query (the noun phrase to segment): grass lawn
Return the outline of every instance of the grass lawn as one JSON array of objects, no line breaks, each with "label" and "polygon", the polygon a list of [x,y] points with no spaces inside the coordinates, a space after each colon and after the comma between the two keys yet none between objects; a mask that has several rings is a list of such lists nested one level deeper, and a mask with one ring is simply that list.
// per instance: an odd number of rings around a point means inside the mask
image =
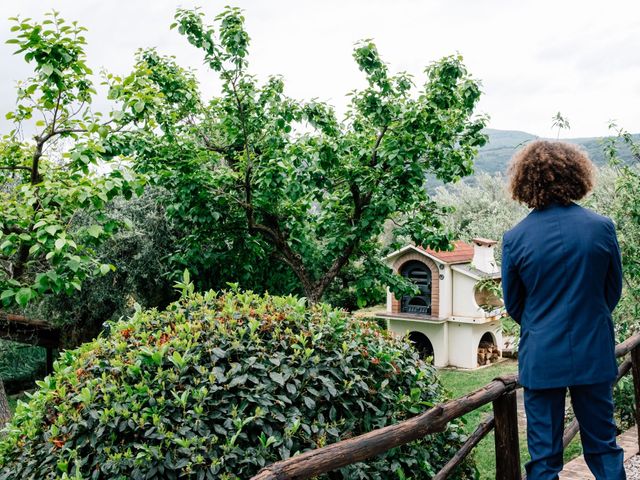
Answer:
[{"label": "grass lawn", "polygon": [[[443,385],[452,399],[462,396],[487,384],[496,377],[511,374],[517,372],[517,362],[513,360],[507,360],[488,367],[471,371],[448,369],[439,369],[439,377]],[[491,431],[474,449],[475,459],[479,474],[479,480],[495,480],[495,452],[494,435]],[[472,433],[480,422],[484,418],[492,411],[491,403],[462,417],[465,424],[465,429],[468,434]],[[565,462],[581,454],[581,447],[577,437],[565,451]],[[520,431],[520,443],[521,461],[523,465],[529,458],[526,445],[526,432]]]}]

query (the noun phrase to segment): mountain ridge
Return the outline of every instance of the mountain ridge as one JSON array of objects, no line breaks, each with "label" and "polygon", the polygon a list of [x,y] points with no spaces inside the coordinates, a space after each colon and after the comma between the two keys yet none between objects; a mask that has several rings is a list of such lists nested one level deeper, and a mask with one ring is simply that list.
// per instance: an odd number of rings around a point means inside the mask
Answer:
[{"label": "mountain ridge", "polygon": [[[475,160],[475,172],[485,172],[490,174],[505,173],[510,159],[519,148],[528,142],[538,138],[543,139],[556,140],[534,135],[527,132],[516,130],[504,130],[487,128],[483,130],[488,136],[488,143],[480,149]],[[562,139],[561,140],[578,145],[585,149],[594,163],[598,166],[604,165],[608,162],[605,158],[601,142],[606,138],[612,137],[604,137],[581,137]],[[631,162],[633,157],[627,147],[620,143],[619,155],[624,162]],[[640,134],[633,134],[634,139],[640,139]]]}]

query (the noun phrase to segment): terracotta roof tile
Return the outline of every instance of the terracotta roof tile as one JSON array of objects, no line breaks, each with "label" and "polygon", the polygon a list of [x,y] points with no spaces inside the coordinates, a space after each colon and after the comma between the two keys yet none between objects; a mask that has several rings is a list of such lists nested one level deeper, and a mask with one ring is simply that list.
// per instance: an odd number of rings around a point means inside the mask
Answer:
[{"label": "terracotta roof tile", "polygon": [[454,263],[463,263],[472,261],[473,257],[474,249],[473,245],[467,243],[461,240],[453,241],[454,247],[453,251],[439,251],[419,246],[418,248],[435,257],[445,263],[453,264]]}]

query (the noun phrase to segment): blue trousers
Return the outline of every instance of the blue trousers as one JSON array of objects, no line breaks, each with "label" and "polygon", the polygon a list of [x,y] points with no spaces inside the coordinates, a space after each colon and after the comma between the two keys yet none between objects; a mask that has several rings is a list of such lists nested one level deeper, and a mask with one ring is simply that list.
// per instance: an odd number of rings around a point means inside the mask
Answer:
[{"label": "blue trousers", "polygon": [[[616,443],[616,428],[613,417],[612,385],[608,382],[596,384],[575,386],[568,387],[574,412],[579,423],[581,440],[586,463],[597,480],[626,480],[623,464],[623,451]],[[538,389],[530,389],[524,388],[525,411],[527,418],[527,441],[531,460],[525,465],[528,480],[556,480],[563,467],[563,449],[562,442],[564,423],[566,388]]]}]

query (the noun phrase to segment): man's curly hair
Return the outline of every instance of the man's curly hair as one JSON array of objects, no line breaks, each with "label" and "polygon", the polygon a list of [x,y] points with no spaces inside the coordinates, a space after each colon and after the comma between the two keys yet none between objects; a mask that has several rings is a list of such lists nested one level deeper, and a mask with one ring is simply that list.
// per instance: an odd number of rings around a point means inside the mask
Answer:
[{"label": "man's curly hair", "polygon": [[514,155],[508,167],[509,189],[512,198],[527,205],[531,208],[540,209],[553,202],[568,204],[572,201],[581,199],[591,190],[594,184],[594,166],[586,152],[572,144],[561,142],[541,140],[537,140],[528,144]]}]

